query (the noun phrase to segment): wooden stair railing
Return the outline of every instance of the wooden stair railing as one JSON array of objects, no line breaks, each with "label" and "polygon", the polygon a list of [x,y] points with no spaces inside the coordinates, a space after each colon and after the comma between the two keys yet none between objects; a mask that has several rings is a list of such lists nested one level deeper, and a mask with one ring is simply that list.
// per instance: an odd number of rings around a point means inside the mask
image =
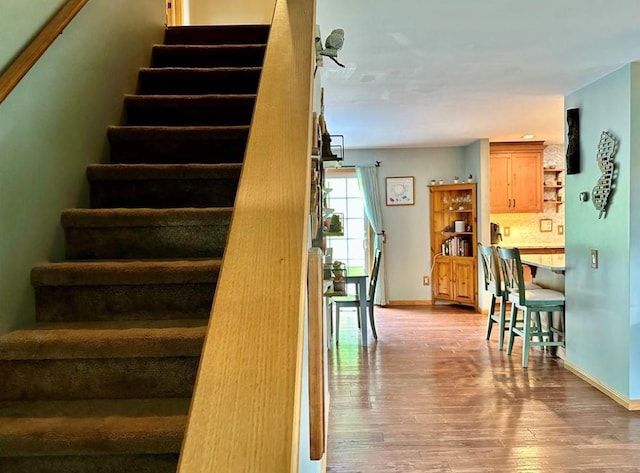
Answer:
[{"label": "wooden stair railing", "polygon": [[315,0],[277,0],[239,188],[222,271],[218,283],[178,469],[179,473],[228,472],[284,473],[297,471],[298,464],[302,369],[303,323],[306,307],[311,151],[311,122],[314,50]]},{"label": "wooden stair railing", "polygon": [[18,56],[6,69],[0,76],[0,105],[20,81],[79,12],[87,4],[89,0],[68,0],[55,14],[39,32],[35,37],[22,51]]}]

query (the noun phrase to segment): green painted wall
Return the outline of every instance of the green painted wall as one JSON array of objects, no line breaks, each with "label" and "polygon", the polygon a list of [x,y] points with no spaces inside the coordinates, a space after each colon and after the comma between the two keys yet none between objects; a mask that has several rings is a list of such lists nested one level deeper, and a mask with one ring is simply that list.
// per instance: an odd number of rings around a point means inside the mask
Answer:
[{"label": "green painted wall", "polygon": [[638,184],[640,177],[640,63],[633,63],[630,65],[631,71],[631,109],[630,142],[631,149],[630,178],[630,271],[629,350],[629,399],[640,399],[640,253],[640,188]]},{"label": "green painted wall", "polygon": [[[431,266],[429,230],[429,199],[428,186],[432,178],[437,179],[441,178],[450,183],[456,175],[462,178],[475,171],[477,165],[469,158],[469,151],[463,147],[450,147],[448,148],[420,148],[355,150],[349,148],[345,153],[345,165],[372,166],[377,160],[382,162],[378,172],[378,177],[381,195],[384,226],[387,239],[384,250],[386,255],[385,266],[387,285],[387,298],[392,301],[422,301],[431,300],[431,286],[423,286],[422,275],[430,274]],[[410,206],[386,207],[385,202],[385,178],[394,176],[414,176],[415,192],[415,204]]]},{"label": "green painted wall", "polygon": [[[476,191],[477,195],[477,238],[479,242],[490,244],[489,218],[490,213],[489,210],[490,194],[489,184],[489,163],[490,151],[488,139],[482,139],[472,143],[465,147],[465,169],[468,169],[477,185]],[[490,294],[484,290],[484,277],[480,261],[478,261],[477,271],[478,277],[478,304],[481,309],[488,308],[490,303]]]},{"label": "green painted wall", "polygon": [[0,46],[0,71],[4,70],[16,55],[39,30],[43,23],[55,13],[66,0],[0,0],[0,31],[2,31],[2,40]]},{"label": "green painted wall", "polygon": [[[135,91],[137,69],[148,64],[152,43],[161,41],[164,21],[164,4],[155,0],[91,0],[0,107],[0,245],[0,333],[34,321],[33,291],[30,284],[30,270],[35,264],[51,260],[62,260],[64,255],[60,213],[64,208],[87,205],[87,185],[84,174],[87,163],[105,161],[107,156],[106,126],[120,122],[124,94]],[[3,43],[1,59],[14,57],[19,49],[35,32],[34,20],[48,18],[54,9],[46,3],[57,4],[63,3],[28,0],[17,2],[1,1],[0,25],[5,33],[9,24],[12,32],[9,51]]]},{"label": "green painted wall", "polygon": [[[632,153],[631,116],[639,112],[631,109],[632,77],[637,77],[637,66],[632,67],[628,65],[566,97],[565,108],[580,108],[581,173],[567,176],[566,189],[566,311],[567,361],[625,398],[638,397],[638,386],[631,392],[629,383],[631,346],[630,333],[630,290],[638,293],[638,286],[631,287],[631,274],[637,283],[637,269],[629,264],[632,254],[637,259],[637,243],[632,243],[630,222],[633,208],[630,199],[632,182],[638,173],[633,171],[638,157]],[[580,202],[578,196],[581,191],[591,192],[601,174],[596,161],[597,147],[602,131],[612,132],[620,142],[615,159],[619,173],[607,218],[600,219],[592,201]],[[599,253],[599,269],[590,268],[590,249],[597,249]],[[638,295],[633,295],[636,313]]]}]

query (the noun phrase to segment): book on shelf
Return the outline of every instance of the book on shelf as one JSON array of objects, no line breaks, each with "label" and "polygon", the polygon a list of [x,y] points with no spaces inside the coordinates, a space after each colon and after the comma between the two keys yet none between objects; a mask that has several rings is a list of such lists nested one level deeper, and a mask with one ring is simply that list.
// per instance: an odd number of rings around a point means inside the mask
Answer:
[{"label": "book on shelf", "polygon": [[468,238],[459,236],[455,236],[448,239],[443,242],[441,250],[443,255],[448,256],[471,256],[471,246]]}]

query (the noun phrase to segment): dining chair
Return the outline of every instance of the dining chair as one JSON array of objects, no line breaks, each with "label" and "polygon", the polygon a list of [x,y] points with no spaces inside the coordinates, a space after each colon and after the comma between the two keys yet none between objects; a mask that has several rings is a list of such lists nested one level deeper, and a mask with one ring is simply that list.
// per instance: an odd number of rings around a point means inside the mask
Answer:
[{"label": "dining chair", "polygon": [[[564,319],[565,297],[563,293],[554,290],[541,288],[527,289],[523,276],[523,270],[519,250],[515,248],[506,248],[498,247],[506,296],[512,305],[509,327],[509,337],[507,353],[509,356],[512,352],[515,337],[520,336],[523,340],[522,367],[526,368],[528,364],[529,349],[533,346],[547,347],[558,346],[565,346],[564,331],[553,326],[552,312],[561,312],[560,321],[564,329]],[[546,312],[548,319],[546,329],[542,326],[540,312]],[[521,319],[517,318],[518,310],[522,310],[523,314]],[[560,335],[556,341],[554,334]]]},{"label": "dining chair", "polygon": [[[499,335],[499,350],[503,349],[505,331],[508,331],[508,326],[506,322],[506,300],[505,293],[501,276],[499,257],[495,246],[484,245],[478,241],[478,253],[480,256],[483,270],[485,290],[491,294],[491,299],[487,321],[486,340],[489,340],[492,330],[494,324],[498,323]],[[498,299],[500,303],[500,310],[499,314],[495,314],[496,302]]]},{"label": "dining chair", "polygon": [[[374,299],[379,271],[381,256],[381,250],[377,250],[374,259],[373,266],[369,280],[367,299],[368,315],[374,338],[376,341],[378,338],[375,324],[374,313]],[[359,326],[360,293],[353,294],[355,295],[338,296],[332,298],[336,308],[336,320],[335,324],[336,338],[336,345],[339,341],[340,313],[341,308],[354,307],[357,309],[358,319]]]}]

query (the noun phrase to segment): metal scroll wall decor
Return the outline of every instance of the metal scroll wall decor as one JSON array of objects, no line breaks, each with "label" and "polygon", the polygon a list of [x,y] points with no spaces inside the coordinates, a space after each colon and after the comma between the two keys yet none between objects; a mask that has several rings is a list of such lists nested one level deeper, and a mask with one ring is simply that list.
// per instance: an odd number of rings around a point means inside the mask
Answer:
[{"label": "metal scroll wall decor", "polygon": [[615,183],[615,165],[613,159],[617,149],[617,141],[612,135],[603,130],[598,146],[598,153],[596,158],[602,174],[592,192],[592,201],[596,209],[599,210],[599,219],[606,215],[607,208],[611,191]]}]

